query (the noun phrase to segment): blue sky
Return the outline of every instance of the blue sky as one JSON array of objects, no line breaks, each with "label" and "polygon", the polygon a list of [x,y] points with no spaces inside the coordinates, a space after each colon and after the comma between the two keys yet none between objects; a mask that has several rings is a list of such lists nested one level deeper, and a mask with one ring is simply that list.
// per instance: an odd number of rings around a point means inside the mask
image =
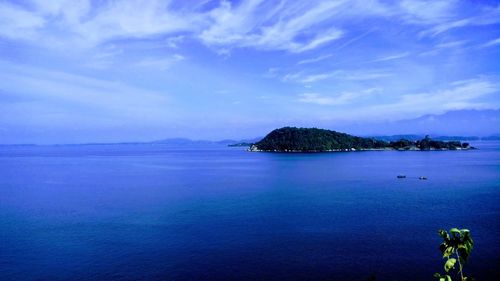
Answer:
[{"label": "blue sky", "polygon": [[[414,0],[392,1],[373,0],[291,1],[68,1],[21,0],[0,2],[0,143],[59,143],[137,141],[176,137],[202,139],[247,138],[265,135],[269,130],[286,125],[323,127],[351,132],[350,128],[380,127],[380,134],[388,133],[381,124],[466,109],[486,110],[500,108],[500,4],[496,1],[426,1]],[[355,133],[364,134],[359,128]]]}]

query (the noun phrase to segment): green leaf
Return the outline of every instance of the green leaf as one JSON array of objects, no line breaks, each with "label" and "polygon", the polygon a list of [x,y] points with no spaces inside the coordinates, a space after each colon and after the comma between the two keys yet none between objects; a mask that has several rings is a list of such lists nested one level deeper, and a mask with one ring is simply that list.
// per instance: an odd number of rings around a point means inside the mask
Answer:
[{"label": "green leaf", "polygon": [[473,248],[473,244],[471,243],[468,244],[469,250],[469,252],[472,252]]},{"label": "green leaf", "polygon": [[445,251],[448,246],[446,243],[442,243],[441,245],[440,243],[439,250],[442,251],[440,252],[444,254]]},{"label": "green leaf", "polygon": [[456,260],[455,258],[451,258],[445,263],[444,268],[447,273],[450,269],[454,268],[455,262],[456,264]]},{"label": "green leaf", "polygon": [[434,274],[434,277],[439,278],[439,281],[452,281],[451,277],[448,275],[441,275],[438,273]]},{"label": "green leaf", "polygon": [[453,254],[454,248],[450,246],[448,246],[443,253],[443,258],[448,257]]},{"label": "green leaf", "polygon": [[446,241],[449,241],[450,238],[448,233],[444,230],[442,230],[442,229],[438,231],[439,235]]},{"label": "green leaf", "polygon": [[450,234],[453,238],[457,239],[461,237],[462,235],[459,229],[457,228],[453,228],[451,229],[450,230]]}]

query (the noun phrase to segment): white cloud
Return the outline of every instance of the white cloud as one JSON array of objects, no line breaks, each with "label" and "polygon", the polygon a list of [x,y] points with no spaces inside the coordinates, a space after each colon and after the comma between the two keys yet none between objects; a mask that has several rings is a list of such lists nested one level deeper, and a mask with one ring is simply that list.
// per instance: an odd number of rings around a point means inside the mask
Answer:
[{"label": "white cloud", "polygon": [[452,29],[457,28],[464,27],[472,24],[474,19],[470,18],[464,18],[466,19],[462,19],[454,21],[443,23],[433,27],[431,29],[420,32],[419,36],[425,36],[429,35],[431,36],[435,36]]},{"label": "white cloud", "polygon": [[171,67],[174,63],[179,62],[185,60],[185,57],[179,54],[174,54],[174,55],[164,58],[146,58],[141,60],[136,63],[135,62],[135,66],[140,67],[153,68],[161,70],[165,70]]},{"label": "white cloud", "polygon": [[451,19],[438,24],[426,30],[420,32],[418,36],[436,36],[443,33],[454,29],[466,27],[471,26],[485,26],[500,23],[500,5],[495,7],[488,7],[481,9],[480,13],[475,16],[458,19]]},{"label": "white cloud", "polygon": [[330,79],[362,81],[365,80],[373,80],[385,78],[393,76],[394,74],[385,70],[373,69],[366,69],[361,70],[337,70],[329,72],[310,74],[306,75],[302,72],[288,74],[283,77],[284,82],[290,81],[305,84],[317,82],[324,80]]},{"label": "white cloud", "polygon": [[185,36],[181,35],[176,36],[170,37],[166,39],[166,46],[170,48],[174,49],[178,48],[180,43],[185,39]]},{"label": "white cloud", "polygon": [[304,93],[299,95],[298,101],[304,103],[309,103],[321,105],[333,105],[338,104],[338,102],[335,98],[321,95],[317,93]]},{"label": "white cloud", "polygon": [[115,57],[116,57],[123,53],[123,50],[114,45],[109,45],[102,48],[93,50],[91,54],[86,56],[85,63],[82,65],[89,68],[100,69],[105,69],[111,67],[115,61]]},{"label": "white cloud", "polygon": [[309,59],[305,59],[300,61],[297,63],[298,65],[307,64],[313,63],[325,60],[333,56],[332,54],[326,54],[328,55],[324,55]]},{"label": "white cloud", "polygon": [[332,72],[330,73],[325,73],[310,75],[308,75],[299,79],[298,82],[303,83],[311,83],[316,82],[334,77],[338,72]]},{"label": "white cloud", "polygon": [[465,40],[460,40],[458,41],[453,41],[440,43],[435,46],[435,48],[440,49],[451,48],[460,47],[464,45],[468,42]]},{"label": "white cloud", "polygon": [[124,1],[119,3],[110,2],[103,6],[92,19],[74,26],[74,31],[91,43],[97,44],[109,40],[123,38],[146,38],[161,34],[168,34],[176,32],[193,30],[195,23],[200,18],[196,15],[183,15],[182,12],[173,12],[168,6],[168,2],[158,1]]},{"label": "white cloud", "polygon": [[291,52],[300,53],[306,51],[308,51],[314,49],[331,41],[338,39],[342,36],[343,32],[339,30],[334,28],[334,29],[329,30],[324,33],[318,35],[308,42],[301,45],[302,44],[293,44],[289,47]]},{"label": "white cloud", "polygon": [[297,101],[304,103],[308,103],[320,105],[342,105],[350,103],[360,98],[365,98],[369,96],[374,93],[381,91],[379,88],[370,88],[368,89],[356,92],[344,92],[338,95],[330,95],[326,96],[318,93],[305,93],[298,95]]},{"label": "white cloud", "polygon": [[409,52],[402,52],[404,53],[400,53],[386,56],[380,57],[376,59],[369,61],[369,63],[377,62],[381,62],[395,60],[403,58],[408,56],[409,54]]},{"label": "white cloud", "polygon": [[500,44],[500,38],[496,38],[496,39],[491,40],[487,42],[480,46],[483,48],[485,48],[495,46]]},{"label": "white cloud", "polygon": [[[213,22],[208,28],[202,31],[199,37],[206,45],[217,46],[254,47],[259,49],[276,50],[285,50],[298,53],[311,50],[341,37],[342,31],[333,27],[327,29],[321,28],[313,31],[311,28],[325,22],[331,18],[335,9],[345,1],[335,1],[325,2],[309,7],[303,7],[300,11],[300,5],[294,5],[269,7],[269,2],[264,2],[260,0],[251,0],[234,7],[231,3],[223,1],[221,6],[211,11],[210,16]],[[308,39],[298,39],[299,35],[308,35]]]},{"label": "white cloud", "polygon": [[[181,10],[173,11],[169,6],[169,2],[157,0],[145,1],[132,0],[128,1],[113,1],[98,3],[94,2],[92,7],[90,1],[50,1],[32,0],[34,10],[29,10],[20,6],[16,6],[6,3],[0,3],[0,36],[10,38],[27,40],[49,48],[90,48],[116,39],[141,38],[149,38],[160,35],[191,31],[195,30],[203,19],[203,14],[198,14]],[[167,44],[176,43],[167,40]]]},{"label": "white cloud", "polygon": [[[28,118],[34,122],[38,118],[37,114],[43,115],[58,112],[71,118],[75,115],[84,115],[88,113],[105,118],[119,118],[119,120],[134,120],[139,121],[156,120],[160,116],[167,116],[172,113],[173,108],[169,108],[171,98],[166,93],[137,87],[120,81],[112,81],[48,70],[21,65],[6,64],[0,61],[3,70],[0,74],[0,79],[5,82],[0,86],[0,90],[13,94],[19,102],[8,104],[8,110],[14,118]],[[39,111],[35,110],[35,107],[41,109],[45,108],[47,110]],[[60,120],[52,120],[57,125]]]},{"label": "white cloud", "polygon": [[402,12],[402,16],[404,20],[410,23],[419,24],[424,24],[426,25],[431,24],[440,23],[449,19],[453,17],[457,1],[455,0],[404,0],[399,2],[399,7]]},{"label": "white cloud", "polygon": [[425,114],[439,114],[451,110],[468,109],[491,108],[493,105],[481,100],[493,94],[499,93],[500,89],[500,85],[490,78],[484,77],[458,81],[449,84],[449,88],[420,93],[401,95],[395,102],[370,106],[369,108],[361,108],[352,114],[365,118],[379,116],[382,111],[385,116],[393,118],[404,118],[413,117]]},{"label": "white cloud", "polygon": [[37,34],[41,28],[43,28],[46,22],[44,18],[24,10],[21,8],[6,2],[0,2],[0,36],[5,37],[11,39],[29,39],[37,36]]},{"label": "white cloud", "polygon": [[54,0],[50,1],[40,0],[31,0],[36,8],[37,13],[46,17],[60,17],[64,21],[71,24],[75,24],[81,21],[83,17],[89,13],[91,9],[91,4],[89,0],[80,0],[76,1],[72,0]]},{"label": "white cloud", "polygon": [[[461,81],[457,81],[451,84],[452,88],[450,89],[433,91],[426,93],[403,95],[398,103],[392,106],[400,106],[409,110],[419,110],[419,109],[435,107],[442,109],[440,110],[462,109],[470,103],[476,103],[477,99],[493,93],[498,92],[499,88],[498,85],[484,78],[474,79]],[[459,107],[455,106],[458,104],[462,105]]]},{"label": "white cloud", "polygon": [[280,68],[274,67],[269,68],[264,74],[263,77],[268,78],[273,78],[277,76],[278,76],[278,71],[279,73]]},{"label": "white cloud", "polygon": [[386,71],[374,70],[370,70],[364,71],[365,70],[361,71],[347,72],[339,79],[356,80],[360,81],[363,80],[373,80],[390,77],[394,75],[395,74]]},{"label": "white cloud", "polygon": [[11,39],[22,39],[51,48],[89,48],[118,39],[138,39],[167,37],[165,45],[173,49],[187,36],[198,39],[215,50],[223,49],[225,55],[234,47],[249,47],[264,50],[282,50],[294,53],[300,53],[313,50],[345,37],[347,40],[336,48],[337,51],[369,34],[371,29],[356,37],[349,37],[350,33],[345,24],[368,18],[399,19],[405,24],[432,26],[426,33],[435,35],[453,28],[469,25],[483,25],[498,22],[499,8],[488,9],[483,15],[461,20],[456,18],[457,1],[436,0],[432,1],[416,0],[397,1],[393,3],[375,0],[293,1],[274,1],[252,0],[237,2],[222,1],[209,5],[185,5],[158,0],[142,1],[137,0],[121,1],[102,1],[96,2],[85,0],[78,1],[64,0],[45,1],[41,0],[30,0],[31,4],[23,6],[0,2],[0,36]]},{"label": "white cloud", "polygon": [[434,55],[439,53],[439,52],[452,49],[453,50],[462,50],[468,41],[464,40],[460,40],[456,41],[452,41],[444,42],[437,44],[429,50],[424,52],[420,54],[421,56]]}]

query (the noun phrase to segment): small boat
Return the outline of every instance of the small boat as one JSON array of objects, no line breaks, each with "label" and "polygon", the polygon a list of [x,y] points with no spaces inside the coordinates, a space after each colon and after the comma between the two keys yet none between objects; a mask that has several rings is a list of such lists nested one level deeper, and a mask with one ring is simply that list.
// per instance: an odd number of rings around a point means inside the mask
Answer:
[{"label": "small boat", "polygon": [[427,180],[427,177],[423,176],[420,176],[419,179],[422,180]]},{"label": "small boat", "polygon": [[402,179],[402,178],[406,178],[406,175],[403,175],[401,174],[397,176],[397,178]]}]

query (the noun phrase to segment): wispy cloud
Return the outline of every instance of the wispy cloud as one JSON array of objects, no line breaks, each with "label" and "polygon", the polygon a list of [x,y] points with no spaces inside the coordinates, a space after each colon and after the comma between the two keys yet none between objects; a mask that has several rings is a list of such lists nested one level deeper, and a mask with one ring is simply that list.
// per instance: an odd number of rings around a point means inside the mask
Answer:
[{"label": "wispy cloud", "polygon": [[328,55],[322,55],[314,58],[306,59],[302,60],[297,63],[297,65],[308,64],[317,62],[325,60],[332,57],[334,55],[330,54],[326,54]]},{"label": "wispy cloud", "polygon": [[98,49],[94,50],[86,59],[85,63],[83,64],[85,67],[97,69],[104,69],[108,68],[112,66],[115,60],[115,58],[122,54],[123,54],[123,50],[115,45],[108,45]]},{"label": "wispy cloud", "polygon": [[453,48],[462,46],[468,41],[464,40],[461,40],[457,41],[452,41],[448,42],[440,43],[435,46],[435,48],[443,49],[444,48]]},{"label": "wispy cloud", "polygon": [[[296,5],[289,5],[286,9],[282,6],[269,7],[269,2],[264,2],[260,0],[251,0],[234,7],[230,2],[223,2],[221,6],[211,11],[210,16],[213,22],[208,29],[203,30],[199,37],[205,44],[216,46],[226,46],[255,47],[260,49],[283,50],[298,53],[314,49],[329,42],[342,37],[342,31],[334,27],[327,29],[314,30],[310,28],[330,19],[332,12],[341,5],[343,1],[324,2],[305,10],[298,10]],[[298,37],[308,33],[313,35],[307,39],[298,40]],[[280,17],[280,21],[276,21],[276,17]]]},{"label": "wispy cloud", "polygon": [[480,46],[483,48],[485,48],[495,46],[500,44],[500,38],[496,38],[496,39],[491,40],[487,42]]},{"label": "wispy cloud", "polygon": [[174,55],[164,58],[146,58],[139,61],[134,64],[135,66],[140,67],[155,68],[153,69],[165,70],[171,67],[174,63],[182,61],[186,59],[185,57],[179,54],[174,54]]},{"label": "wispy cloud", "polygon": [[409,23],[429,25],[430,24],[440,23],[444,21],[448,20],[454,16],[455,8],[458,1],[454,0],[436,0],[432,1],[412,0],[404,0],[399,2],[399,7],[402,12],[402,18]]},{"label": "wispy cloud", "polygon": [[282,50],[294,53],[300,53],[316,49],[343,38],[344,42],[336,46],[335,50],[340,50],[363,38],[373,31],[372,29],[355,36],[350,36],[350,31],[344,27],[344,22],[363,18],[377,18],[402,20],[404,24],[431,26],[425,33],[435,35],[454,28],[470,25],[482,25],[498,22],[499,8],[490,8],[481,16],[464,19],[456,19],[457,1],[437,0],[433,1],[407,0],[390,3],[378,1],[343,0],[327,1],[274,1],[252,0],[237,2],[221,1],[212,5],[191,5],[173,4],[169,1],[154,0],[148,1],[101,1],[97,4],[90,1],[51,1],[31,0],[31,5],[20,5],[0,2],[0,36],[15,39],[29,40],[50,47],[91,47],[115,40],[153,38],[168,35],[165,46],[175,48],[179,42],[187,36],[201,40],[206,45],[227,50],[237,47],[250,47],[265,50]]},{"label": "wispy cloud", "polygon": [[371,69],[367,69],[365,70],[337,70],[329,72],[310,74],[305,74],[302,72],[288,74],[283,77],[283,81],[289,81],[307,84],[329,79],[348,80],[360,81],[367,80],[372,80],[385,78],[395,75],[387,70]]},{"label": "wispy cloud", "polygon": [[376,92],[381,90],[378,88],[372,88],[356,92],[344,92],[340,94],[336,95],[324,95],[317,93],[307,93],[299,94],[297,100],[298,102],[314,104],[321,105],[341,105],[350,103],[360,98],[365,98]]},{"label": "wispy cloud", "polygon": [[335,48],[335,51],[340,51],[345,48],[364,38],[374,31],[373,30],[369,30],[355,37],[349,39],[344,42]]},{"label": "wispy cloud", "polygon": [[431,28],[432,29],[425,30],[419,33],[420,36],[425,36],[429,35],[431,36],[435,36],[452,29],[463,27],[473,24],[473,19],[471,18],[464,18],[466,19],[462,19],[444,23],[438,25]]},{"label": "wispy cloud", "polygon": [[269,67],[265,73],[264,73],[263,77],[268,78],[273,78],[278,76],[279,74],[280,68],[276,67]]},{"label": "wispy cloud", "polygon": [[337,100],[335,98],[331,97],[324,96],[317,93],[304,93],[299,95],[297,101],[305,103],[309,103],[321,105],[330,105],[337,104]]},{"label": "wispy cloud", "polygon": [[346,72],[342,78],[340,79],[355,80],[359,80],[357,81],[366,80],[373,80],[385,78],[393,76],[394,74],[390,72],[382,70],[369,70],[367,71],[362,71]]},{"label": "wispy cloud", "polygon": [[202,15],[192,13],[187,16],[181,11],[173,11],[169,9],[168,2],[155,0],[149,1],[135,1],[103,2],[93,10],[90,1],[38,1],[33,1],[35,10],[29,10],[24,7],[1,2],[0,11],[0,34],[7,37],[16,38],[37,42],[51,48],[58,47],[93,47],[111,40],[127,38],[146,38],[163,34],[194,30],[201,20]]},{"label": "wispy cloud", "polygon": [[46,23],[43,17],[22,9],[14,5],[7,2],[0,2],[0,36],[5,37],[11,39],[30,39],[36,37],[40,29],[43,28]]},{"label": "wispy cloud", "polygon": [[464,48],[464,46],[469,42],[466,40],[460,40],[456,41],[448,41],[439,43],[434,46],[430,49],[420,54],[420,55],[424,56],[429,55],[433,55],[437,54],[442,51],[447,50],[460,50]]},{"label": "wispy cloud", "polygon": [[[59,118],[65,116],[71,119],[79,114],[85,115],[91,112],[95,117],[99,116],[104,119],[120,117],[122,122],[133,121],[143,121],[155,119],[160,115],[168,116],[173,110],[165,111],[169,107],[170,97],[165,93],[141,88],[118,81],[112,81],[48,70],[21,65],[8,65],[0,61],[3,71],[0,75],[1,81],[9,81],[0,85],[0,90],[14,94],[20,102],[10,103],[6,109],[2,103],[3,112],[9,112],[13,116],[27,118],[32,121],[45,120],[47,115],[51,112],[60,112],[52,116]],[[60,121],[51,119],[54,125]]]},{"label": "wispy cloud", "polygon": [[429,36],[433,37],[443,33],[454,29],[467,27],[472,26],[485,26],[500,23],[500,6],[496,6],[492,7],[485,7],[480,10],[479,15],[457,19],[451,19],[438,24],[428,29],[424,30],[419,33],[419,36]]},{"label": "wispy cloud", "polygon": [[400,59],[406,57],[411,53],[407,52],[402,52],[404,53],[392,54],[394,55],[383,56],[373,60],[367,62],[371,63],[376,62],[381,62],[395,60]]},{"label": "wispy cloud", "polygon": [[456,81],[449,84],[447,89],[432,90],[427,92],[401,95],[395,102],[370,106],[370,108],[363,108],[353,113],[359,117],[374,117],[383,112],[392,118],[407,118],[409,115],[415,117],[424,114],[439,114],[451,110],[488,108],[500,106],[500,104],[490,104],[482,99],[500,92],[500,85],[490,78],[484,77],[479,78]]},{"label": "wispy cloud", "polygon": [[181,35],[176,36],[170,37],[165,40],[166,44],[167,47],[175,49],[179,47],[179,45],[183,40],[184,42],[185,36]]},{"label": "wispy cloud", "polygon": [[309,75],[302,77],[298,80],[298,82],[303,83],[311,83],[327,79],[334,77],[338,72],[333,72],[329,73],[323,73],[319,74]]}]

